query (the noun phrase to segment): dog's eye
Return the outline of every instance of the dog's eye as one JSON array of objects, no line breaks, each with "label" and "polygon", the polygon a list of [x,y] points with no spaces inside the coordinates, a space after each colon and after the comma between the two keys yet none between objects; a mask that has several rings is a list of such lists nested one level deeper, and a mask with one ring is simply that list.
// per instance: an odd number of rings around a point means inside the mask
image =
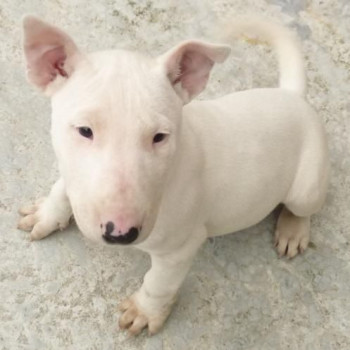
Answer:
[{"label": "dog's eye", "polygon": [[159,143],[163,141],[168,135],[169,134],[162,133],[158,133],[154,135],[153,139],[153,143]]},{"label": "dog's eye", "polygon": [[93,137],[93,133],[91,129],[92,128],[86,127],[78,127],[78,130],[80,134],[81,135],[86,138],[92,139]]}]

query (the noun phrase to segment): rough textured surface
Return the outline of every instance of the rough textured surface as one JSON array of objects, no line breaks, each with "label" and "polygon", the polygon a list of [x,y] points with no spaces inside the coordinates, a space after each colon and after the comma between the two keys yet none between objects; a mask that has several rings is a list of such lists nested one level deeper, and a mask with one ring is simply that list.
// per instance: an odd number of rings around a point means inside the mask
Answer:
[{"label": "rough textured surface", "polygon": [[[0,348],[5,350],[28,349],[143,349],[147,350],[210,349],[350,349],[350,251],[349,247],[350,143],[349,101],[350,51],[350,6],[348,0],[249,0],[159,1],[103,0],[89,3],[82,0],[26,0],[21,2],[2,0],[0,6],[0,213]],[[145,334],[131,339],[117,328],[117,303],[138,287],[149,264],[148,257],[139,251],[97,247],[84,240],[76,228],[55,234],[40,242],[29,243],[26,234],[16,230],[17,209],[20,205],[46,193],[58,175],[49,138],[49,101],[42,97],[25,82],[20,45],[20,17],[26,13],[35,13],[65,28],[83,48],[91,50],[121,46],[127,46],[158,54],[184,38],[209,36],[223,17],[252,12],[278,19],[296,29],[302,38],[307,65],[309,87],[308,98],[324,119],[328,131],[333,170],[329,195],[324,210],[313,218],[311,247],[305,254],[291,261],[277,258],[272,246],[274,215],[258,225],[245,231],[208,241],[198,255],[193,267],[184,284],[172,315],[161,333],[151,338]],[[277,75],[273,55],[266,49],[237,42],[229,62],[216,68],[207,91],[201,98],[221,95],[229,91],[276,84]]]}]

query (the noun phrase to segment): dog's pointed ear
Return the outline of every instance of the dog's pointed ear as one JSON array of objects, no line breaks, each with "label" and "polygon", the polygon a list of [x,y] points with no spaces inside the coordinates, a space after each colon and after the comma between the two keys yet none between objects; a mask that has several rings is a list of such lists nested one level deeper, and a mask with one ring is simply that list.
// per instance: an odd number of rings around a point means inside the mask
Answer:
[{"label": "dog's pointed ear", "polygon": [[207,83],[209,76],[209,74],[214,64],[223,62],[228,56],[231,50],[229,46],[211,44],[200,41],[186,41],[173,48],[158,58],[158,62],[164,67],[169,80],[177,93],[182,99],[184,103],[187,103],[202,91],[203,91]]},{"label": "dog's pointed ear", "polygon": [[[30,82],[46,93],[51,94],[55,91],[70,77],[74,70],[76,64],[82,56],[72,39],[65,33],[61,30],[47,23],[32,15],[28,15],[23,18],[23,40],[24,52],[27,68],[27,77]],[[55,89],[47,89],[54,84]]]}]

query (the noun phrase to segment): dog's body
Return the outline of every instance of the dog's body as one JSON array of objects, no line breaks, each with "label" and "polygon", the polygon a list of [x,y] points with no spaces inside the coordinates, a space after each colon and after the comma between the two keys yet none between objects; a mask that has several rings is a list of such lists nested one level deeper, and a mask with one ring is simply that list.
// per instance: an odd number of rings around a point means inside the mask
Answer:
[{"label": "dog's body", "polygon": [[[328,157],[325,136],[321,121],[303,99],[305,85],[301,58],[295,42],[283,28],[258,22],[240,28],[261,28],[260,35],[278,47],[281,71],[280,88],[258,89],[231,94],[215,100],[188,102],[204,88],[213,63],[223,61],[228,53],[227,47],[211,45],[196,41],[182,44],[156,60],[123,52],[109,52],[83,57],[67,35],[31,16],[25,22],[25,52],[30,71],[29,79],[52,96],[53,116],[52,124],[53,142],[59,162],[62,177],[54,186],[48,198],[37,206],[24,208],[20,228],[32,230],[31,239],[43,238],[58,228],[64,228],[73,213],[80,228],[86,236],[98,241],[123,244],[135,243],[136,247],[151,254],[152,265],[140,290],[122,304],[121,326],[136,334],[148,325],[151,334],[159,330],[169,313],[176,294],[198,249],[208,236],[220,235],[248,227],[260,221],[280,203],[285,205],[277,224],[276,244],[279,254],[291,257],[306,249],[309,239],[310,216],[320,209],[325,197],[328,179]],[[114,68],[118,59],[119,65],[131,69],[127,78]]]}]

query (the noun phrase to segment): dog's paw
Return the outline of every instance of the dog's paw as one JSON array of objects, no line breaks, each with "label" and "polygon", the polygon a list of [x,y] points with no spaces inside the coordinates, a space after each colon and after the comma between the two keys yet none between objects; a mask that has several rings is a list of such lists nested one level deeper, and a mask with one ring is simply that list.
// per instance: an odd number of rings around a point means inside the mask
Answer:
[{"label": "dog's paw", "polygon": [[284,209],[280,215],[275,233],[275,246],[278,253],[279,257],[286,256],[289,258],[293,258],[299,253],[303,253],[306,249],[309,243],[310,233],[309,235],[310,225],[310,217],[298,217],[289,212],[288,210]]},{"label": "dog's paw", "polygon": [[70,216],[64,215],[66,213],[58,212],[53,212],[47,203],[45,198],[40,198],[34,205],[30,205],[24,206],[20,208],[19,213],[22,217],[20,219],[17,227],[22,230],[30,232],[30,240],[39,240],[47,236],[51,233],[57,230],[62,230],[66,228],[69,224]]},{"label": "dog's paw", "polygon": [[122,302],[119,306],[120,311],[122,311],[122,315],[119,320],[119,327],[122,329],[127,329],[131,335],[136,335],[140,333],[145,327],[148,327],[148,332],[150,336],[158,332],[162,327],[170,312],[171,307],[168,307],[160,312],[148,312],[143,308],[142,308],[137,300],[137,294],[133,295]]}]

